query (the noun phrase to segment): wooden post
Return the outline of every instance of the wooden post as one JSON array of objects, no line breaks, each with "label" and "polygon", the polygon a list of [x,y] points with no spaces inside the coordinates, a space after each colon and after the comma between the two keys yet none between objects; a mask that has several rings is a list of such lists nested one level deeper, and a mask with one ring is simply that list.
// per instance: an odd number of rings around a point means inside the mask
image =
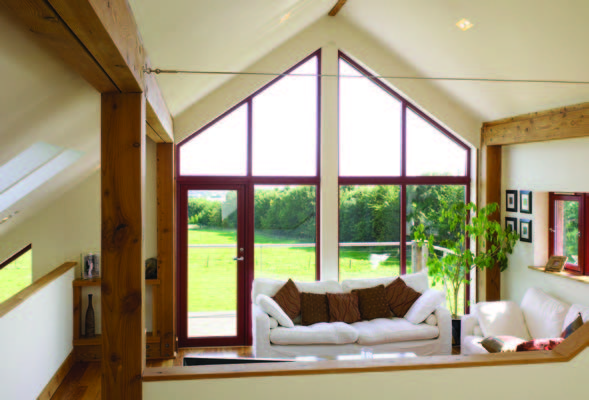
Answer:
[{"label": "wooden post", "polygon": [[158,143],[157,148],[157,226],[158,260],[158,277],[160,281],[159,295],[158,299],[159,305],[159,329],[161,337],[161,357],[174,357],[176,350],[176,292],[175,237],[176,233],[175,222],[175,198],[174,145],[169,143]]},{"label": "wooden post", "polygon": [[[502,163],[502,146],[491,146],[483,145],[483,159],[485,170],[485,187],[486,185],[485,196],[486,204],[497,203],[501,206],[501,185]],[[485,285],[486,301],[496,301],[501,299],[501,273],[498,267],[486,270]],[[489,218],[499,222],[501,213],[499,208],[499,210]]]},{"label": "wooden post", "polygon": [[145,169],[145,98],[143,93],[103,93],[101,104],[101,154],[102,226],[101,243],[103,267],[101,289],[102,321],[102,400],[140,400],[142,396],[142,374],[145,364],[144,295],[145,289],[143,243],[143,221]]}]

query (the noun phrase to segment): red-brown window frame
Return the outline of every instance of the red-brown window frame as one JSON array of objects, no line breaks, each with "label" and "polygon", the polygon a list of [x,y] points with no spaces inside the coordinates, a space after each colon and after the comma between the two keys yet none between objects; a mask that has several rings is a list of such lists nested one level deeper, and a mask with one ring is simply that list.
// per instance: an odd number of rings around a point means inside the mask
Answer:
[{"label": "red-brown window frame", "polygon": [[579,253],[578,265],[572,264],[567,262],[565,266],[565,270],[570,273],[581,275],[589,275],[589,269],[586,258],[587,252],[589,248],[589,238],[586,231],[588,225],[586,219],[589,215],[589,193],[554,193],[552,191],[549,195],[549,230],[548,235],[549,241],[548,245],[549,251],[549,257],[554,256],[555,242],[555,235],[556,231],[555,226],[555,211],[556,201],[575,201],[579,202],[579,241],[578,245]]},{"label": "red-brown window frame", "polygon": [[[339,187],[353,185],[393,185],[400,186],[401,195],[400,202],[400,237],[400,264],[401,274],[405,274],[407,253],[406,245],[407,199],[407,186],[418,185],[448,185],[465,186],[465,202],[469,203],[471,199],[471,147],[465,143],[428,116],[412,103],[395,91],[381,80],[377,78],[344,52],[338,51],[338,72],[339,70],[339,60],[343,60],[355,69],[368,78],[386,92],[401,102],[401,154],[400,161],[401,165],[400,176],[339,176]],[[406,122],[407,109],[411,110],[467,152],[465,174],[464,176],[407,176],[407,135]],[[470,287],[468,283],[465,287],[465,312],[468,314],[470,298]],[[338,251],[338,277],[339,273],[339,249]],[[338,248],[340,242],[338,228]],[[338,98],[340,93],[338,80]]]},{"label": "red-brown window frame", "polygon": [[[177,206],[177,210],[182,210],[183,205],[180,190],[187,185],[243,185],[245,189],[245,240],[247,252],[245,259],[245,266],[244,293],[251,293],[254,273],[254,194],[256,185],[293,185],[315,186],[316,190],[316,251],[315,274],[316,280],[320,280],[321,262],[320,198],[321,162],[321,111],[322,95],[321,91],[322,51],[318,49],[276,78],[235,105],[189,136],[184,139],[175,146],[176,156]],[[252,124],[253,106],[253,99],[259,94],[314,57],[317,57],[317,99],[316,122],[316,174],[312,176],[253,176],[253,128]],[[243,105],[247,105],[247,167],[245,176],[210,176],[180,175],[180,150],[182,146],[229,114]],[[246,315],[246,333],[245,344],[250,345],[252,341],[251,312],[251,302],[247,301],[245,305],[241,304],[244,299],[238,298],[238,308],[244,307]],[[186,265],[181,262],[180,246],[177,246],[178,273],[180,276],[180,269],[187,269]],[[187,302],[186,295],[180,288],[181,281],[177,286],[177,300]],[[177,212],[177,234],[179,238],[183,224],[181,220],[182,212]],[[210,345],[205,341],[201,341],[205,345]],[[178,329],[182,328],[178,321]]]}]

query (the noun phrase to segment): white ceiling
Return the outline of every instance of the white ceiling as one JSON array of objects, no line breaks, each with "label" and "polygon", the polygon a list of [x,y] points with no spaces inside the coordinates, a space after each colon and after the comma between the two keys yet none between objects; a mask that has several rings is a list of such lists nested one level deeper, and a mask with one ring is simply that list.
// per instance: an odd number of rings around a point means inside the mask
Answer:
[{"label": "white ceiling", "polygon": [[[129,0],[153,67],[169,69],[211,70],[218,71],[243,69],[327,13],[334,4],[334,0],[166,0]],[[209,76],[159,75],[157,79],[172,114],[176,115],[227,80],[228,76]],[[289,13],[289,18],[280,22]]]},{"label": "white ceiling", "polygon": [[[584,39],[589,37],[589,0],[349,0],[336,18],[344,19],[365,31],[426,76],[477,77],[527,79],[589,80],[589,52],[585,51]],[[215,70],[241,70],[327,13],[336,0],[167,0],[130,0],[138,24],[153,65],[161,68]],[[440,87],[481,120],[490,120],[589,100],[589,86],[571,85],[456,82],[436,82]],[[224,82],[228,77],[167,75],[157,77],[172,113],[176,115]],[[472,29],[462,33],[454,24],[464,17],[475,23]],[[280,24],[280,19],[294,8],[291,18]]]},{"label": "white ceiling", "polygon": [[[349,0],[338,18],[343,18],[363,29],[406,60],[425,76],[475,77],[521,79],[579,80],[589,81],[589,54],[585,40],[589,35],[589,0],[434,0]],[[559,106],[589,101],[589,85],[574,85],[454,82],[436,82],[451,95],[486,121]],[[454,25],[463,18],[470,20],[475,26],[464,32]]]}]

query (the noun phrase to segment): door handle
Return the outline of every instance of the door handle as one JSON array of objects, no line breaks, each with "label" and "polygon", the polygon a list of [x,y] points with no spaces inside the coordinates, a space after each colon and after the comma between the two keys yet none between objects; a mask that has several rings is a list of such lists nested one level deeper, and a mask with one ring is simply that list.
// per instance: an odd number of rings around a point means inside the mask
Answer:
[{"label": "door handle", "polygon": [[243,256],[241,257],[234,257],[233,260],[236,261],[244,261],[244,257]]}]

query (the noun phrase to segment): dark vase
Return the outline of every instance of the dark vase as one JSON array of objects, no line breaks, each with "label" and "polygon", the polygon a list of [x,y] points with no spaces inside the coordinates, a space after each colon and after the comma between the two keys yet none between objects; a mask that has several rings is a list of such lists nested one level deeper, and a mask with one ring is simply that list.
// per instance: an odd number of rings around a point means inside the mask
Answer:
[{"label": "dark vase", "polygon": [[88,339],[95,336],[95,316],[93,307],[92,302],[92,294],[88,294],[88,307],[86,312],[85,321],[85,335]]},{"label": "dark vase", "polygon": [[453,341],[452,345],[455,346],[460,346],[461,342],[461,320],[459,319],[452,319],[452,335]]}]

